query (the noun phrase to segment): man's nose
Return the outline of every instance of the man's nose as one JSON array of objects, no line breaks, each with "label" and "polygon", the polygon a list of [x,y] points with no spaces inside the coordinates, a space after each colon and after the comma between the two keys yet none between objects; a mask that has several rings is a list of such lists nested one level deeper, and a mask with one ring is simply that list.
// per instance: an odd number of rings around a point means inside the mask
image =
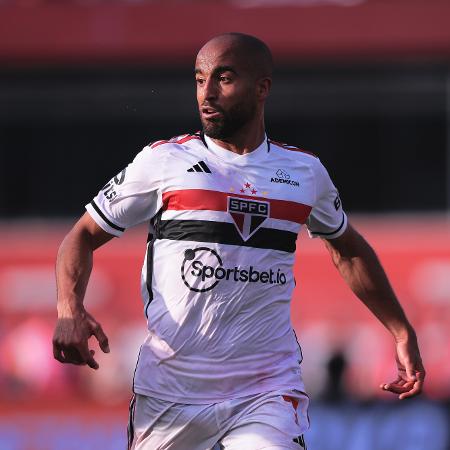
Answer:
[{"label": "man's nose", "polygon": [[217,84],[214,79],[210,78],[205,82],[204,91],[204,98],[207,99],[213,99],[217,98],[218,94]]}]

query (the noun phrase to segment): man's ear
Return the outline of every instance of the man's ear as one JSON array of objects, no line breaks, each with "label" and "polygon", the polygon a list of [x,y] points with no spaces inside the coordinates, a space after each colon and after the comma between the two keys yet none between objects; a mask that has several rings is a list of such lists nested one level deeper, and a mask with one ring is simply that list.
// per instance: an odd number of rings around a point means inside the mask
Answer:
[{"label": "man's ear", "polygon": [[272,79],[268,77],[266,77],[258,80],[257,85],[257,93],[259,100],[260,100],[264,101],[268,96],[269,95],[272,83]]}]

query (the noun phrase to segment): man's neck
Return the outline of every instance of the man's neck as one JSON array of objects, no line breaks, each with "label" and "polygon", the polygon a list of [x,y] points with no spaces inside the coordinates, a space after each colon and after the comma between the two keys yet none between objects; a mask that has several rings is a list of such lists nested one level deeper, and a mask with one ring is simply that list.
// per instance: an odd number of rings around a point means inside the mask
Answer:
[{"label": "man's neck", "polygon": [[210,138],[217,145],[234,153],[242,155],[245,154],[250,153],[260,146],[265,138],[265,133],[264,122],[257,127],[252,130],[243,129],[233,135],[225,140]]}]

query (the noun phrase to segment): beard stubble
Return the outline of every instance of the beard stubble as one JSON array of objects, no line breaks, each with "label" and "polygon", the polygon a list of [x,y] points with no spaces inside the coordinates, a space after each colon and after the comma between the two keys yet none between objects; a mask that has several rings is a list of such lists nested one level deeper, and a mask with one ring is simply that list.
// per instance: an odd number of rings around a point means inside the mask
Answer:
[{"label": "beard stubble", "polygon": [[206,120],[201,118],[202,125],[204,134],[213,139],[226,140],[230,138],[241,129],[252,119],[253,119],[256,113],[256,102],[248,100],[246,101],[242,101],[232,107],[227,111],[219,108],[219,112],[223,115],[221,117],[213,120]]}]

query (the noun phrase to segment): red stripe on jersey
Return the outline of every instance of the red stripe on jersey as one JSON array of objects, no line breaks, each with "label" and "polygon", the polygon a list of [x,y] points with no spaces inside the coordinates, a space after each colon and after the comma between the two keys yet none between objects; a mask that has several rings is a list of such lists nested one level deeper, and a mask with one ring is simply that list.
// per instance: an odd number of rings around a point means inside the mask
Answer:
[{"label": "red stripe on jersey", "polygon": [[291,146],[287,144],[275,141],[271,139],[270,138],[269,142],[280,147],[281,147],[286,150],[291,151],[300,152],[308,154],[317,158],[319,158],[315,154],[311,152],[300,148],[295,146]]},{"label": "red stripe on jersey", "polygon": [[169,142],[168,140],[161,140],[157,141],[150,145],[150,148],[153,149],[159,146],[160,145],[165,144]]},{"label": "red stripe on jersey", "polygon": [[162,197],[164,210],[198,210],[227,211],[228,197],[234,197],[252,200],[262,201],[270,203],[270,217],[276,219],[284,220],[304,224],[311,211],[311,206],[291,201],[266,198],[244,195],[237,195],[233,193],[227,193],[209,190],[195,189],[183,190],[165,192]]},{"label": "red stripe on jersey", "polygon": [[161,140],[154,142],[151,146],[150,144],[150,148],[154,149],[160,145],[170,143],[179,144],[183,144],[189,141],[194,139],[201,140],[200,136],[196,135],[181,135],[183,136],[178,136],[169,140]]},{"label": "red stripe on jersey", "polygon": [[202,139],[198,136],[194,135],[189,135],[175,142],[175,143],[180,144],[182,144],[189,141],[193,139],[201,140]]}]

